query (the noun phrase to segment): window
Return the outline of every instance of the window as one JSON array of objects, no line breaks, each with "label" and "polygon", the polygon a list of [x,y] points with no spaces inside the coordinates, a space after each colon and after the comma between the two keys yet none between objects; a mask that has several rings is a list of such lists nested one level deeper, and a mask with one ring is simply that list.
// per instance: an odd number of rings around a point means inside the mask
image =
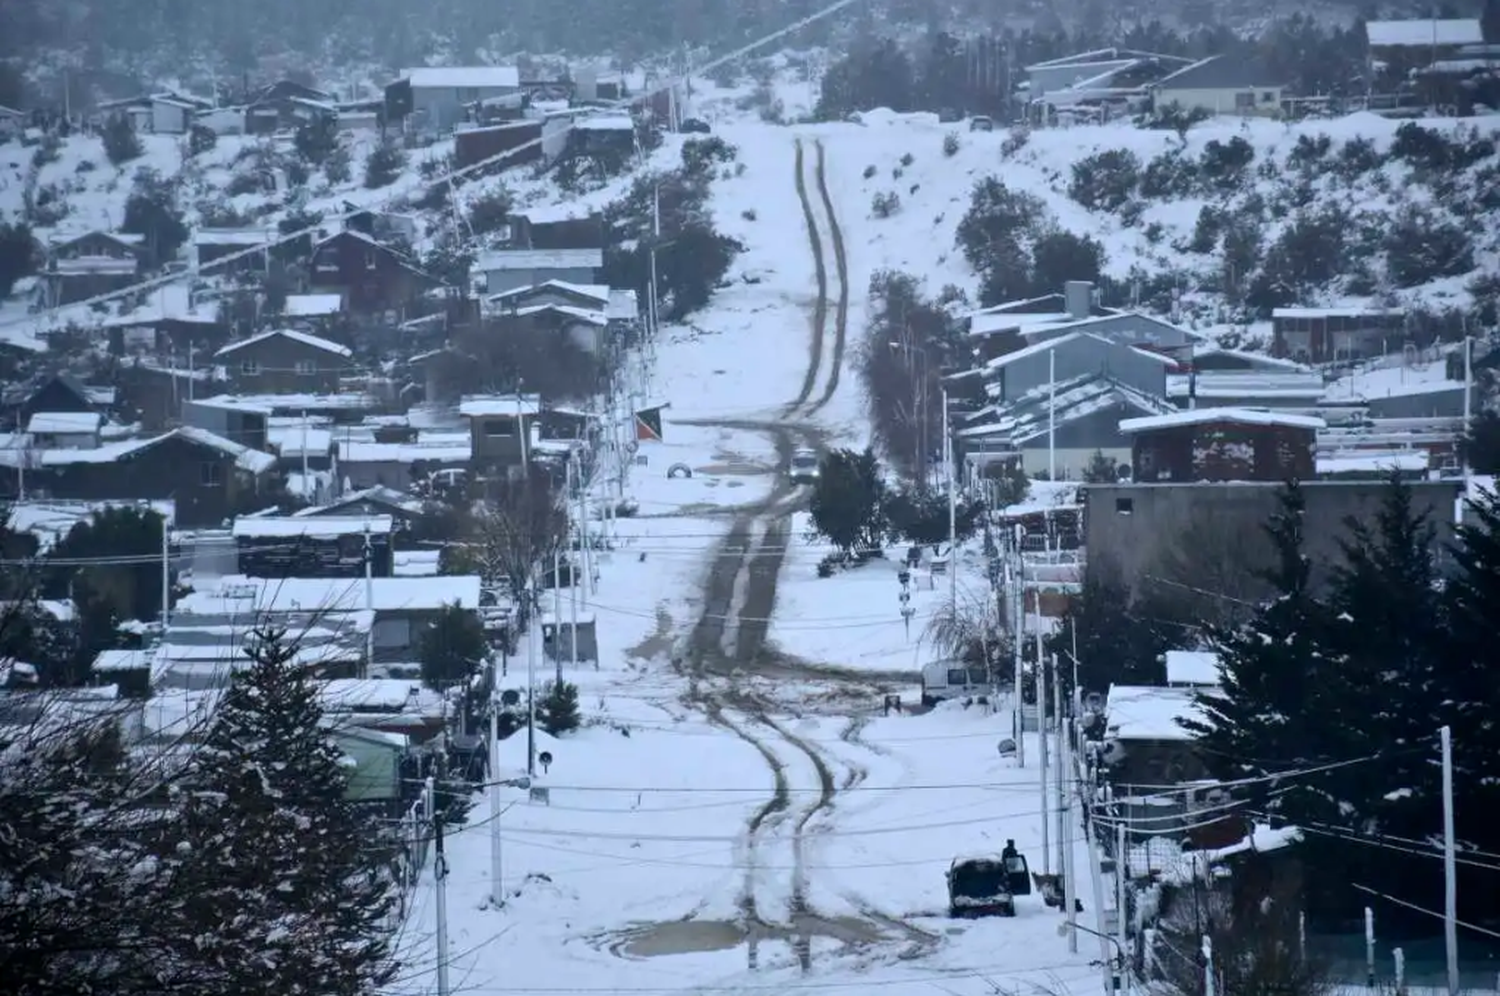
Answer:
[{"label": "window", "polygon": [[248,376],[256,376],[260,371],[258,361],[252,359],[248,359],[241,362],[240,369],[242,374]]},{"label": "window", "polygon": [[950,686],[962,686],[966,683],[967,673],[965,669],[961,668],[948,669],[947,676],[947,684]]},{"label": "window", "polygon": [[365,254],[364,264],[366,270],[377,270],[377,258],[374,250],[367,250]]},{"label": "window", "polygon": [[1235,109],[1240,110],[1253,109],[1255,105],[1255,94],[1252,92],[1239,92],[1235,94]]},{"label": "window", "polygon": [[487,438],[511,438],[514,434],[514,428],[510,419],[492,419],[486,421],[484,431]]},{"label": "window", "polygon": [[1133,513],[1133,498],[1123,497],[1115,499],[1115,509],[1118,515],[1129,515]]},{"label": "window", "polygon": [[217,487],[223,485],[223,466],[217,462],[205,462],[200,465],[200,482],[203,487]]},{"label": "window", "polygon": [[295,368],[298,375],[309,376],[316,374],[317,370],[317,366],[316,361],[308,359],[301,359],[296,361]]},{"label": "window", "polygon": [[1276,94],[1271,91],[1264,91],[1261,95],[1261,102],[1264,104],[1272,104],[1276,102]]}]

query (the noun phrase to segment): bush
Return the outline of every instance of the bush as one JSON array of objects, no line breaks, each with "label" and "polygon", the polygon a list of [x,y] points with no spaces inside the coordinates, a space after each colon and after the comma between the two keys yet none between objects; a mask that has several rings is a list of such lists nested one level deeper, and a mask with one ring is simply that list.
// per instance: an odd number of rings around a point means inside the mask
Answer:
[{"label": "bush", "polygon": [[1105,251],[1102,243],[1088,236],[1080,236],[1065,230],[1056,230],[1045,234],[1037,239],[1032,251],[1033,257],[1032,288],[1037,295],[1060,291],[1066,281],[1079,280],[1096,283],[1100,281],[1105,260]]},{"label": "bush", "polygon": [[118,167],[141,156],[144,150],[129,118],[122,114],[116,114],[109,118],[102,131],[102,138],[106,156],[112,165]]},{"label": "bush", "polygon": [[900,210],[901,202],[899,195],[893,191],[888,192],[877,192],[872,199],[871,211],[873,216],[881,219],[888,218]]},{"label": "bush", "polygon": [[83,174],[93,172],[97,170],[97,164],[92,160],[80,160],[75,168],[75,174]]},{"label": "bush", "polygon": [[364,186],[368,189],[379,189],[393,184],[400,176],[406,165],[407,159],[404,151],[393,143],[384,143],[371,152],[365,163]]},{"label": "bush", "polygon": [[999,255],[1008,253],[1024,240],[1035,235],[1046,222],[1048,217],[1045,204],[1034,195],[1009,188],[998,178],[991,176],[977,182],[971,193],[970,206],[958,226],[955,239],[971,266],[982,273],[993,269]]},{"label": "bush", "polygon": [[194,124],[188,132],[188,150],[189,156],[196,157],[212,150],[217,146],[218,136],[216,132],[204,126]]},{"label": "bush", "polygon": [[1140,163],[1135,154],[1127,150],[1115,149],[1093,154],[1073,164],[1068,196],[1090,210],[1116,211],[1132,197],[1140,181]]},{"label": "bush", "polygon": [[0,298],[7,297],[16,281],[35,272],[36,265],[34,236],[31,227],[23,222],[8,223],[0,222]]},{"label": "bush", "polygon": [[902,155],[899,161],[901,167],[905,168],[911,166],[914,161],[914,156],[909,152]]},{"label": "bush", "polygon": [[323,163],[324,174],[330,184],[346,184],[352,179],[352,157],[348,148],[341,143]]},{"label": "bush", "polygon": [[511,193],[507,190],[500,188],[477,198],[469,204],[469,226],[474,235],[483,235],[498,231],[509,222],[513,205]]},{"label": "bush", "polygon": [[1242,137],[1236,135],[1226,143],[1211,139],[1206,145],[1201,156],[1198,173],[1201,181],[1223,190],[1233,189],[1241,184],[1248,169],[1253,162],[1255,153],[1252,145]]},{"label": "bush", "polygon": [[56,133],[48,132],[43,137],[34,151],[31,162],[33,167],[38,170],[51,163],[58,162],[61,158],[62,140]]},{"label": "bush", "polygon": [[1189,251],[1200,254],[1207,254],[1213,252],[1224,229],[1226,217],[1222,210],[1211,205],[1206,205],[1200,209],[1191,240],[1188,245]]},{"label": "bush", "polygon": [[1000,155],[1002,159],[1008,159],[1013,157],[1017,154],[1028,144],[1030,136],[1030,129],[1023,125],[1019,125],[1010,129],[1000,148]]},{"label": "bush", "polygon": [[1247,301],[1256,308],[1267,309],[1288,304],[1311,288],[1328,283],[1346,270],[1349,218],[1341,210],[1329,208],[1321,211],[1299,213],[1267,251],[1263,267],[1250,286]]},{"label": "bush", "polygon": [[1328,158],[1332,147],[1332,139],[1326,134],[1321,133],[1316,136],[1300,135],[1287,158],[1288,165],[1295,169],[1315,173]]},{"label": "bush", "polygon": [[879,170],[873,165],[868,165],[864,170],[862,174],[863,178],[867,180],[874,178]]},{"label": "bush", "polygon": [[943,140],[942,149],[944,156],[950,158],[956,155],[959,151],[961,146],[958,134],[954,132],[950,132],[945,135]]},{"label": "bush", "polygon": [[548,734],[555,736],[577,730],[582,724],[578,687],[563,680],[562,682],[547,682],[540,698],[536,702],[537,721]]},{"label": "bush", "polygon": [[1335,173],[1346,181],[1351,181],[1382,166],[1384,162],[1384,158],[1371,139],[1361,136],[1352,139],[1342,145],[1335,158],[1333,168]]},{"label": "bush", "polygon": [[1140,181],[1140,196],[1149,199],[1170,199],[1190,196],[1197,190],[1199,183],[1197,163],[1187,158],[1177,149],[1155,156],[1142,171]]},{"label": "bush", "polygon": [[756,220],[758,216],[756,211],[752,208],[741,211],[741,216],[743,220],[752,222]]},{"label": "bush", "polygon": [[730,164],[736,162],[739,152],[738,148],[717,135],[704,138],[695,138],[684,142],[681,151],[682,166],[687,173],[708,176],[714,174],[716,164]]},{"label": "bush", "polygon": [[1137,126],[1155,130],[1168,130],[1176,132],[1180,140],[1185,141],[1186,133],[1193,125],[1207,120],[1211,115],[1202,107],[1195,107],[1189,110],[1175,102],[1162,106],[1137,119]]},{"label": "bush", "polygon": [[317,166],[323,164],[341,143],[336,119],[329,115],[321,115],[306,122],[297,129],[294,135],[294,147],[298,156],[308,165]]},{"label": "bush", "polygon": [[1465,229],[1449,221],[1435,218],[1419,208],[1407,207],[1390,228],[1385,241],[1388,270],[1393,281],[1399,288],[1411,288],[1442,278],[1462,275],[1475,268],[1474,240]]}]

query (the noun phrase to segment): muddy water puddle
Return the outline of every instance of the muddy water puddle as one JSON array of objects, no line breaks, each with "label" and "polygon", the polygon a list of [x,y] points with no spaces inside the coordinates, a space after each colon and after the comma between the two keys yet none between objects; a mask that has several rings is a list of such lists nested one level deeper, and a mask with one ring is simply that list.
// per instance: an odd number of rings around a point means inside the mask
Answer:
[{"label": "muddy water puddle", "polygon": [[719,920],[688,920],[646,924],[620,932],[606,945],[610,951],[620,957],[641,959],[732,950],[743,946],[753,948],[764,942],[805,945],[816,939],[829,940],[844,946],[863,946],[891,939],[886,933],[871,923],[851,917],[830,918],[805,916],[796,918],[790,926],[750,924]]}]

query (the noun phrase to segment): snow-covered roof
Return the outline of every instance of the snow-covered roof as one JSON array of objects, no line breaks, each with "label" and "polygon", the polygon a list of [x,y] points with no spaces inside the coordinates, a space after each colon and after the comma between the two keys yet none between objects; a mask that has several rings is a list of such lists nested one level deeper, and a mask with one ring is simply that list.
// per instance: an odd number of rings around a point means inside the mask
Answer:
[{"label": "snow-covered roof", "polygon": [[1193,375],[1168,375],[1166,383],[1167,397],[1185,398],[1192,394],[1199,398],[1214,399],[1280,398],[1303,399],[1311,402],[1323,397],[1326,387],[1321,374],[1299,371],[1203,371]]},{"label": "snow-covered roof", "polygon": [[338,294],[298,294],[287,296],[283,314],[288,317],[321,317],[339,313],[342,309],[342,297]]},{"label": "snow-covered roof", "polygon": [[231,533],[235,539],[288,538],[305,538],[334,539],[345,536],[359,536],[367,532],[373,535],[389,535],[394,529],[394,519],[387,515],[369,516],[341,516],[293,517],[289,516],[237,517],[233,522]]},{"label": "snow-covered roof", "polygon": [[301,457],[304,453],[310,456],[326,456],[333,448],[333,430],[326,427],[311,425],[305,428],[299,425],[271,427],[267,431],[267,443],[276,449],[282,458]]},{"label": "snow-covered roof", "polygon": [[250,247],[273,244],[277,239],[277,234],[269,229],[241,228],[199,228],[193,235],[193,245],[198,246],[208,245],[217,246],[233,246]]},{"label": "snow-covered roof", "polygon": [[120,258],[104,256],[82,256],[80,257],[55,259],[50,265],[52,270],[61,275],[101,274],[106,275],[135,274],[140,266],[135,258]]},{"label": "snow-covered roof", "polygon": [[553,224],[570,221],[587,219],[592,215],[590,210],[575,203],[564,203],[549,205],[532,205],[516,213],[534,224]]},{"label": "snow-covered roof", "polygon": [[606,131],[634,131],[634,123],[630,117],[625,115],[609,115],[587,118],[576,122],[574,127],[581,130]]},{"label": "snow-covered roof", "polygon": [[1169,685],[1217,686],[1220,680],[1219,671],[1219,654],[1209,651],[1192,651],[1172,650],[1165,653],[1166,678]]},{"label": "snow-covered roof", "polygon": [[319,694],[325,708],[336,710],[365,710],[400,711],[414,707],[420,708],[441,705],[436,695],[425,690],[419,681],[392,679],[363,679],[347,678],[327,680],[320,685]]},{"label": "snow-covered roof", "polygon": [[528,270],[555,270],[598,269],[603,266],[603,249],[510,249],[481,254],[475,261],[474,270],[478,272]]},{"label": "snow-covered roof", "polygon": [[1281,412],[1243,408],[1199,408],[1169,414],[1122,420],[1119,425],[1120,432],[1125,434],[1169,428],[1220,423],[1230,423],[1320,430],[1327,427],[1323,419]]},{"label": "snow-covered roof", "polygon": [[330,514],[329,509],[338,509],[365,501],[373,501],[414,513],[422,511],[423,507],[422,501],[396,489],[378,484],[368,488],[347,493],[326,505],[306,508],[293,513],[294,517],[304,517]]},{"label": "snow-covered roof", "polygon": [[539,415],[542,410],[540,399],[537,395],[528,395],[520,396],[469,396],[462,398],[459,407],[459,414],[465,417],[518,416],[531,417]]},{"label": "snow-covered roof", "polygon": [[386,463],[408,465],[423,461],[446,463],[463,463],[472,459],[472,444],[466,439],[461,443],[391,443],[352,441],[337,443],[338,460],[342,463]]},{"label": "snow-covered roof", "polygon": [[1111,739],[1146,741],[1189,741],[1195,736],[1180,726],[1178,719],[1202,718],[1202,713],[1195,703],[1195,696],[1208,690],[1197,688],[1170,688],[1155,686],[1112,685],[1107,695],[1105,708],[1107,736]]},{"label": "snow-covered roof", "polygon": [[[251,616],[261,613],[320,612],[354,612],[372,608],[376,611],[431,611],[456,603],[464,607],[478,608],[480,596],[480,578],[476,575],[410,578],[398,577],[309,579],[305,578],[262,579],[238,575],[219,578],[216,585],[184,596],[182,603],[184,610],[208,614]],[[367,592],[371,595],[372,605],[366,606]]]},{"label": "snow-covered roof", "polygon": [[347,358],[352,356],[352,350],[344,346],[321,337],[290,329],[278,329],[267,331],[227,345],[218,350],[215,355],[219,357],[226,356],[248,347],[277,337],[285,339],[338,356]]},{"label": "snow-covered roof", "polygon": [[586,323],[602,326],[608,323],[604,311],[574,306],[554,304],[549,303],[524,307],[518,309],[513,313],[517,316],[526,316],[545,313],[552,313],[565,316]]},{"label": "snow-covered roof", "polygon": [[438,67],[417,67],[404,69],[401,73],[401,78],[408,80],[413,88],[463,89],[470,88],[514,88],[520,85],[519,69],[514,66],[442,66]]},{"label": "snow-covered roof", "polygon": [[1482,25],[1480,19],[1414,19],[1410,20],[1380,20],[1366,22],[1368,44],[1372,47],[1425,47],[1482,44],[1484,40]]},{"label": "snow-covered roof", "polygon": [[1244,360],[1254,365],[1258,366],[1304,372],[1310,370],[1306,365],[1290,359],[1273,357],[1266,354],[1229,348],[1215,342],[1195,342],[1192,347],[1191,359],[1195,361],[1215,356],[1222,356]]},{"label": "snow-covered roof", "polygon": [[440,573],[441,550],[408,550],[396,552],[393,557],[393,575],[400,577],[420,577],[435,576]]},{"label": "snow-covered roof", "polygon": [[609,301],[612,291],[608,285],[582,284],[553,279],[537,284],[514,288],[492,295],[490,301],[502,301],[515,297],[529,295],[551,288],[595,300],[604,303]]},{"label": "snow-covered roof", "polygon": [[269,471],[277,460],[270,454],[252,449],[200,428],[181,426],[163,434],[148,438],[123,441],[86,449],[49,449],[32,452],[21,450],[0,450],[0,465],[17,466],[24,460],[43,467],[115,463],[174,438],[180,438],[201,446],[217,450],[233,458],[240,469],[257,474]]},{"label": "snow-covered roof", "polygon": [[377,403],[371,395],[360,393],[318,394],[295,394],[266,394],[220,395],[205,399],[196,399],[190,404],[199,404],[231,410],[270,415],[275,412],[298,413],[302,411],[322,411],[335,410],[344,411],[373,408]]},{"label": "snow-covered roof", "polygon": [[1076,332],[1059,337],[1038,342],[989,360],[984,366],[986,373],[1002,369],[1019,360],[1042,354],[1070,343],[1086,339],[1091,339],[1106,346],[1112,344],[1109,340],[1095,334]]},{"label": "snow-covered roof", "polygon": [[1272,319],[1310,319],[1403,317],[1403,312],[1396,310],[1355,307],[1284,307],[1272,309]]},{"label": "snow-covered roof", "polygon": [[1071,313],[1064,311],[1036,312],[976,312],[970,316],[968,334],[972,336],[982,336],[1009,331],[1018,331],[1024,327],[1066,322],[1075,318]]},{"label": "snow-covered roof", "polygon": [[38,412],[33,414],[27,424],[26,432],[32,434],[77,434],[94,433],[98,431],[103,422],[103,416],[96,412]]},{"label": "snow-covered roof", "polygon": [[96,657],[92,665],[92,671],[99,672],[145,669],[150,668],[154,651],[147,649],[108,649],[100,652]]},{"label": "snow-covered roof", "polygon": [[609,297],[605,312],[606,317],[612,321],[634,321],[640,318],[640,311],[637,293],[634,289],[616,288],[611,288]]}]

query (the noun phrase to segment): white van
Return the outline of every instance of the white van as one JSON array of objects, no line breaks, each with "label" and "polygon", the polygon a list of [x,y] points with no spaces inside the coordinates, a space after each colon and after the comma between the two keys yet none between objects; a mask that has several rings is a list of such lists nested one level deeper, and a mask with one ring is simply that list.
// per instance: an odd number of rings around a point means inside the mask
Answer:
[{"label": "white van", "polygon": [[983,666],[968,666],[961,661],[939,660],[924,665],[922,672],[922,703],[929,706],[943,700],[963,698],[989,694],[992,689],[986,670]]}]

